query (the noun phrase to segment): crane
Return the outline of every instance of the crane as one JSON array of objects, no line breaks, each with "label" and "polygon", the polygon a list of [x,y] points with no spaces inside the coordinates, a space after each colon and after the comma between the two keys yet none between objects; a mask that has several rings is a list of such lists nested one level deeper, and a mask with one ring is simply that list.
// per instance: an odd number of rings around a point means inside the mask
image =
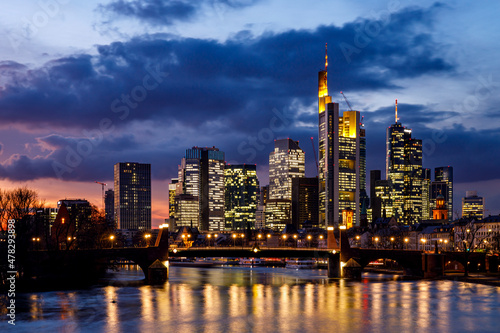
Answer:
[{"label": "crane", "polygon": [[315,148],[314,143],[313,137],[311,137],[311,141],[313,149],[315,160],[318,172],[319,172],[318,160],[317,157]]},{"label": "crane", "polygon": [[340,91],[340,92],[344,98],[351,112],[352,110],[353,112],[353,110],[348,100],[343,92],[344,91]]},{"label": "crane", "polygon": [[105,207],[105,202],[104,191],[104,187],[108,184],[96,181],[95,182],[95,183],[100,184],[102,187],[102,206],[104,211]]}]

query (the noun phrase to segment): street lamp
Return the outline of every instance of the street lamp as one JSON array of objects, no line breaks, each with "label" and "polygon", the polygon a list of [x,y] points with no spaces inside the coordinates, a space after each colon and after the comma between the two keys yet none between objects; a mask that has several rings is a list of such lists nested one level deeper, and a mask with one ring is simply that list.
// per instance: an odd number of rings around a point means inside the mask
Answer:
[{"label": "street lamp", "polygon": [[393,237],[391,237],[390,240],[392,245],[392,249],[394,249],[394,242],[395,238]]},{"label": "street lamp", "polygon": [[309,249],[311,246],[311,242],[312,236],[311,235],[307,235]]},{"label": "street lamp", "polygon": [[296,235],[293,235],[293,236],[295,243],[295,247],[297,247],[298,246],[297,241],[298,235],[294,234]]},{"label": "street lamp", "polygon": [[236,245],[236,241],[237,235],[235,234],[232,235],[234,243],[234,248]]},{"label": "street lamp", "polygon": [[149,247],[149,240],[151,236],[151,234],[145,234],[145,236],[144,236],[146,239],[147,243],[147,247]]},{"label": "street lamp", "polygon": [[266,238],[267,236],[266,244],[269,249],[269,244],[268,244],[270,237],[271,239],[271,234],[267,234]]},{"label": "street lamp", "polygon": [[209,234],[207,235],[208,241],[208,247],[210,247],[210,244],[211,234]]},{"label": "street lamp", "polygon": [[375,239],[375,247],[378,248],[378,245],[379,237],[375,237],[374,241]]},{"label": "street lamp", "polygon": [[260,246],[261,245],[261,241],[262,235],[260,234],[257,235],[258,241],[258,245]]},{"label": "street lamp", "polygon": [[282,237],[284,241],[283,242],[283,246],[286,246],[286,242],[287,236],[285,233]]},{"label": "street lamp", "polygon": [[423,250],[425,251],[426,250],[425,246],[426,240],[425,238],[421,238],[421,241],[423,245]]},{"label": "street lamp", "polygon": [[404,238],[404,241],[406,246],[406,250],[408,250],[408,246],[409,238]]},{"label": "street lamp", "polygon": [[111,244],[111,248],[113,248],[114,243],[114,239],[115,237],[116,236],[112,235],[109,237]]}]

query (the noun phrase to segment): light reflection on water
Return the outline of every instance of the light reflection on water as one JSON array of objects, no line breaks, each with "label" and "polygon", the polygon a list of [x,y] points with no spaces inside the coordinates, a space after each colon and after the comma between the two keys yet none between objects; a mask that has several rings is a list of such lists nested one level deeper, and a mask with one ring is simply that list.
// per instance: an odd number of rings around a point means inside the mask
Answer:
[{"label": "light reflection on water", "polygon": [[326,271],[318,270],[295,271],[283,268],[227,268],[215,269],[171,267],[170,280],[162,286],[128,285],[122,282],[142,279],[142,272],[133,268],[118,272],[108,286],[75,291],[34,293],[18,295],[16,331],[67,331],[122,332],[137,331],[214,332],[349,332],[433,331],[448,332],[469,331],[496,332],[500,321],[500,288],[449,281],[395,281],[388,276],[365,275],[362,282],[326,279]]}]

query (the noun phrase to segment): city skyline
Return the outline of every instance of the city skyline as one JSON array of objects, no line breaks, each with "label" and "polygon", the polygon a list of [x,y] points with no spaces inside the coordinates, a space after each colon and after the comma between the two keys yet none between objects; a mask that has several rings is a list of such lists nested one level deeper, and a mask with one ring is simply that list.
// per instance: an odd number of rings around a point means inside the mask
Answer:
[{"label": "city skyline", "polygon": [[[170,10],[167,1],[146,2],[162,16],[149,15],[132,1],[128,9],[118,6],[118,1],[59,4],[48,9],[26,1],[2,5],[2,43],[7,46],[0,51],[0,187],[27,186],[38,190],[52,207],[61,198],[84,198],[101,207],[101,187],[93,181],[112,183],[114,164],[125,160],[152,164],[153,226],[168,216],[168,184],[176,175],[178,162],[186,148],[194,146],[216,146],[226,153],[230,164],[256,164],[261,186],[268,182],[266,160],[275,140],[288,137],[299,141],[306,154],[306,177],[316,177],[314,154],[308,139],[313,136],[318,150],[316,74],[324,64],[324,42],[329,46],[329,90],[333,102],[339,103],[340,111],[349,110],[339,92],[343,90],[355,110],[362,112],[367,130],[367,170],[384,170],[385,130],[393,121],[393,100],[399,99],[399,118],[423,143],[423,168],[432,168],[450,165],[454,168],[454,204],[456,208],[467,190],[477,190],[485,200],[486,216],[500,213],[500,178],[495,169],[499,158],[494,152],[498,143],[498,97],[500,67],[493,55],[498,46],[493,44],[497,25],[494,8],[464,1],[451,5],[412,1],[362,5],[333,3],[313,5],[304,1],[290,6],[283,1],[203,1],[197,6],[182,1],[187,10],[184,16]],[[457,27],[457,19],[465,23]]]}]

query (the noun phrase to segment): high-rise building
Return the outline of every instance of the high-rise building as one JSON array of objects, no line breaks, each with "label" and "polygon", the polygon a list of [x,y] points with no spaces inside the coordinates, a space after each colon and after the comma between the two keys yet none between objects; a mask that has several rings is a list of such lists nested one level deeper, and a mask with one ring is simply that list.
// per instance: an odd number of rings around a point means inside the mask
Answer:
[{"label": "high-rise building", "polygon": [[386,178],[392,182],[392,200],[395,211],[394,215],[399,223],[411,224],[420,222],[422,217],[422,141],[411,137],[412,130],[402,126],[397,115],[397,99],[396,102],[396,112],[395,123],[387,128],[386,145]]},{"label": "high-rise building", "polygon": [[257,178],[256,165],[250,165],[244,164],[242,165],[226,165],[224,173],[225,189],[225,210],[226,230],[243,230],[255,227],[256,217],[256,211],[258,203],[259,182]]},{"label": "high-rise building", "polygon": [[466,196],[462,200],[462,217],[467,218],[473,218],[476,220],[482,220],[484,216],[484,198],[477,195],[477,191],[466,191]]},{"label": "high-rise building", "polygon": [[439,167],[435,168],[435,181],[442,181],[446,183],[447,187],[447,193],[442,193],[447,203],[448,214],[448,218],[450,221],[453,220],[453,167],[447,166],[445,167]]},{"label": "high-rise building", "polygon": [[[176,197],[184,193],[183,201],[189,200],[190,204],[176,205],[176,215],[180,214],[183,216],[197,217],[197,220],[189,223],[203,231],[223,231],[225,227],[224,204],[224,169],[225,165],[224,154],[225,153],[214,147],[194,147],[186,150],[185,156],[181,161],[179,168],[178,181],[176,184]],[[192,203],[195,199],[198,203],[197,211]],[[180,209],[189,209],[189,212],[181,212]],[[181,222],[177,221],[177,226],[182,226]],[[192,196],[188,200],[186,195]]]},{"label": "high-rise building", "polygon": [[176,208],[175,203],[176,205],[175,200],[177,189],[178,178],[172,178],[170,183],[169,184],[169,219],[175,219],[175,210]]},{"label": "high-rise building", "polygon": [[292,179],[292,223],[296,229],[301,229],[305,221],[309,221],[309,225],[317,226],[319,219],[318,215],[319,211],[318,202],[318,180],[316,177],[312,178],[301,177]]},{"label": "high-rise building", "polygon": [[131,229],[146,230],[151,229],[151,165],[132,162],[122,162],[114,165],[114,198],[115,218],[118,229]]},{"label": "high-rise building", "polygon": [[381,212],[381,199],[380,197],[376,195],[376,182],[381,180],[381,170],[370,170],[370,201],[371,217],[371,221],[374,221],[381,217],[382,217]]},{"label": "high-rise building", "polygon": [[285,225],[291,223],[292,178],[305,177],[305,153],[299,146],[299,142],[288,139],[275,140],[275,150],[269,154],[269,188],[268,199],[266,205],[266,224],[275,229],[283,229]]},{"label": "high-rise building", "polygon": [[383,218],[389,218],[393,216],[394,210],[392,198],[392,183],[388,180],[377,180],[374,185],[375,187],[375,195],[377,200],[380,204],[380,216],[373,216],[372,222],[376,221],[376,218],[382,217]]},{"label": "high-rise building", "polygon": [[322,227],[338,225],[342,218],[342,211],[348,209],[352,210],[355,225],[359,226],[361,213],[362,201],[365,215],[366,213],[366,146],[365,131],[362,124],[359,111],[346,111],[339,115],[339,103],[332,103],[332,98],[328,95],[327,74],[328,59],[326,55],[325,60],[325,70],[319,72],[318,87],[319,139],[319,222]]},{"label": "high-rise building", "polygon": [[428,220],[431,218],[430,197],[431,172],[431,170],[427,168],[423,168],[422,187],[422,220]]},{"label": "high-rise building", "polygon": [[292,182],[292,178],[301,177],[305,177],[305,153],[299,146],[299,142],[289,139],[283,139],[275,140],[275,146],[274,151],[269,154],[269,199],[286,199],[291,200]]},{"label": "high-rise building", "polygon": [[105,193],[105,214],[106,220],[110,223],[114,224],[115,220],[114,213],[114,190],[110,189],[108,189]]}]

